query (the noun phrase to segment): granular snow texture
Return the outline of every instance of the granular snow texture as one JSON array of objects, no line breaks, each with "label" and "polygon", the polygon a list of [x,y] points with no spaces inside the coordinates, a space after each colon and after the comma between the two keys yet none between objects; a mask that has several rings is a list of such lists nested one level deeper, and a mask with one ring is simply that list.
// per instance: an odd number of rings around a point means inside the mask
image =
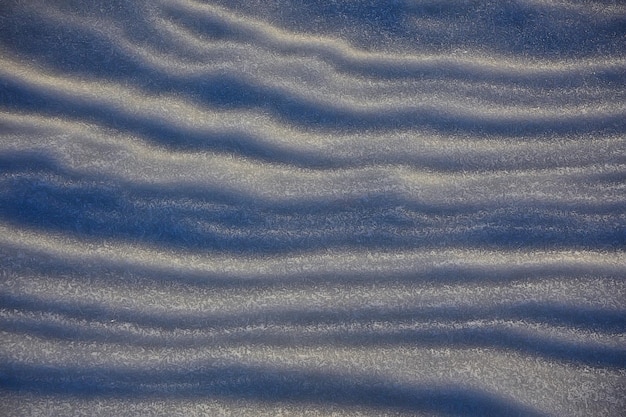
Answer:
[{"label": "granular snow texture", "polygon": [[1,0],[0,5],[0,416],[581,416],[616,417],[626,415],[626,4],[605,0],[392,0],[136,0]]}]

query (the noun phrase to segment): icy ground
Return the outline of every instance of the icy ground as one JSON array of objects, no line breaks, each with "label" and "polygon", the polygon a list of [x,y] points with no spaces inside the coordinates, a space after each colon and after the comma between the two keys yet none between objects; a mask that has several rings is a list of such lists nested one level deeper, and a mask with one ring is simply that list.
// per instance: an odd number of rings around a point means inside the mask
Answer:
[{"label": "icy ground", "polygon": [[0,0],[0,416],[397,416],[626,416],[626,5],[610,0],[262,0]]}]

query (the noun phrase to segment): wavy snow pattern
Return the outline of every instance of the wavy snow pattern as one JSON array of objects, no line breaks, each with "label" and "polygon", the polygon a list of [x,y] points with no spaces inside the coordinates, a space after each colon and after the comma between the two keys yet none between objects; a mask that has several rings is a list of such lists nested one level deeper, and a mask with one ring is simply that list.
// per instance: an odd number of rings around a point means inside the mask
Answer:
[{"label": "wavy snow pattern", "polygon": [[86,2],[11,0],[0,6],[0,393],[6,415],[315,415],[620,416],[626,411],[626,252],[626,8],[614,2],[592,1],[311,1],[170,0]]}]

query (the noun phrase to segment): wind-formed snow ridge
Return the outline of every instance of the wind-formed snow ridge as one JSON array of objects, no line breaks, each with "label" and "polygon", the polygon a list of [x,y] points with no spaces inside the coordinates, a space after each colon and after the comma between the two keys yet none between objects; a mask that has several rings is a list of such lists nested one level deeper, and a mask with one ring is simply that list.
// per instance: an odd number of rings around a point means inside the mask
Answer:
[{"label": "wind-formed snow ridge", "polygon": [[3,2],[0,13],[0,415],[369,416],[622,416],[626,409],[626,28],[626,9],[616,2],[596,1],[305,1],[181,0],[80,2],[28,0]]}]

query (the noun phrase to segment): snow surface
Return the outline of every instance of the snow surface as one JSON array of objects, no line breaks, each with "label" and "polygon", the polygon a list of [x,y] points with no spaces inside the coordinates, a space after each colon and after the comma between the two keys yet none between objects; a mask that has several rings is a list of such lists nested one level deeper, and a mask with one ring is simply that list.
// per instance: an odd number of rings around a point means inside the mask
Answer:
[{"label": "snow surface", "polygon": [[141,0],[135,1],[3,0],[0,9],[0,416],[301,416],[461,415],[466,416],[623,416],[626,412],[626,7],[621,1],[561,0],[393,0]]}]

